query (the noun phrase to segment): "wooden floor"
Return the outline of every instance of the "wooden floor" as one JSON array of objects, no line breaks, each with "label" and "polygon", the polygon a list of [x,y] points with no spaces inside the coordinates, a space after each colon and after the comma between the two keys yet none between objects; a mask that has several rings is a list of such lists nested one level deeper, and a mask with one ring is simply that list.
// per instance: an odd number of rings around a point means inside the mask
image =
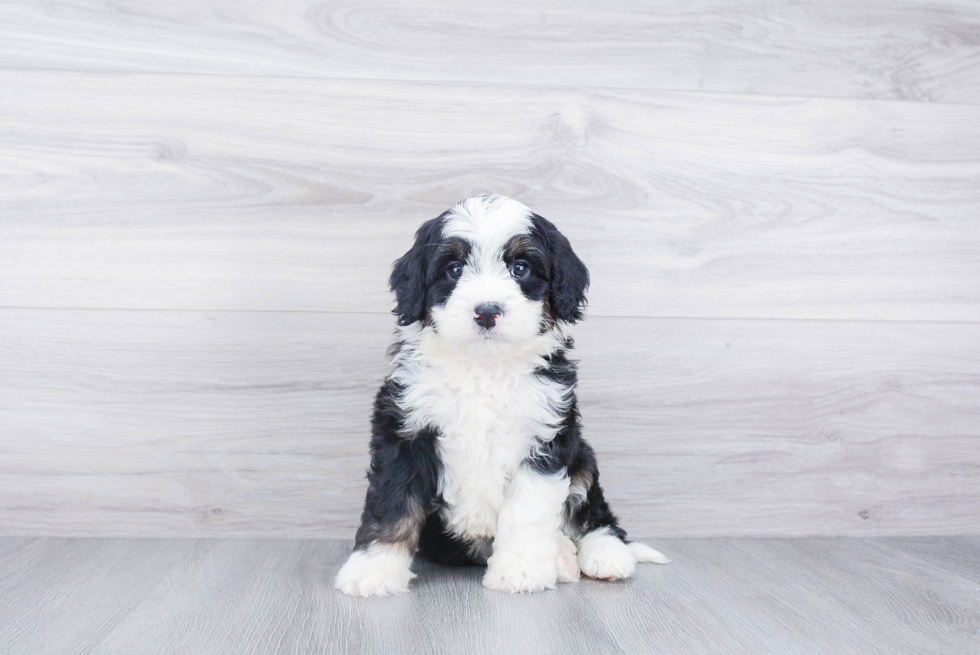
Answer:
[{"label": "wooden floor", "polygon": [[481,587],[481,569],[447,569],[422,563],[409,595],[377,599],[351,599],[331,589],[331,582],[351,543],[334,540],[168,540],[0,538],[0,653],[76,653],[522,653],[891,653],[980,653],[980,537],[945,538],[669,539],[654,542],[674,560],[666,566],[642,565],[634,578],[622,584],[585,580],[536,595],[505,595]]}]

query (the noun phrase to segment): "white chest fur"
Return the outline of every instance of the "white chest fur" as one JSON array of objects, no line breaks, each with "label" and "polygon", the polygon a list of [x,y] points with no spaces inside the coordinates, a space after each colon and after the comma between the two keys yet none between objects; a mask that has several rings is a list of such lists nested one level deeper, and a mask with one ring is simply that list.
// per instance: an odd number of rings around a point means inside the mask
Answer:
[{"label": "white chest fur", "polygon": [[440,492],[443,499],[443,517],[448,527],[459,536],[471,539],[494,536],[506,488],[516,470],[538,442],[552,439],[567,408],[568,388],[534,373],[543,362],[539,352],[551,344],[539,344],[538,350],[517,354],[512,358],[476,359],[461,358],[441,348],[438,342],[420,335],[419,341],[403,349],[395,359],[396,369],[391,376],[405,388],[400,403],[406,418],[406,431],[411,432],[430,426],[439,429],[438,452],[441,462]]}]

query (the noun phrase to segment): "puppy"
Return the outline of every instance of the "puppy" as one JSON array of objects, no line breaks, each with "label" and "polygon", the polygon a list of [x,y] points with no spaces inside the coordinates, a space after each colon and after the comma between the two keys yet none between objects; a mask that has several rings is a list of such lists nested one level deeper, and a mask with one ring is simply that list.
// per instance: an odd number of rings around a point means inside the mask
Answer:
[{"label": "puppy", "polygon": [[389,352],[393,367],[375,399],[367,496],[354,551],[337,576],[335,587],[349,595],[378,596],[406,592],[414,575],[410,568],[415,554],[446,565],[485,565],[484,586],[506,592],[537,592],[585,576],[610,580],[629,578],[638,562],[667,562],[662,554],[643,544],[628,541],[602,494],[595,454],[582,437],[575,393],[576,369],[568,354],[572,347],[571,326],[582,318],[590,274],[557,227],[516,201],[502,196],[479,196],[461,202],[417,230],[414,246],[395,263],[389,283],[397,298],[398,334]]}]

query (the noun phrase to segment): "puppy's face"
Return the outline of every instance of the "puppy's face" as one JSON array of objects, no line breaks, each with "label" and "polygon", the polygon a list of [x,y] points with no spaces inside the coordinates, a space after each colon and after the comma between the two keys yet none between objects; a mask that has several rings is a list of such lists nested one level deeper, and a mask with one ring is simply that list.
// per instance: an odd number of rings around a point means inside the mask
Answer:
[{"label": "puppy's face", "polygon": [[396,263],[389,283],[396,294],[400,326],[421,322],[446,342],[475,355],[501,354],[527,343],[559,322],[573,323],[581,319],[589,279],[587,270],[566,239],[553,225],[518,202],[501,196],[481,197],[467,199],[418,229],[414,246]]}]

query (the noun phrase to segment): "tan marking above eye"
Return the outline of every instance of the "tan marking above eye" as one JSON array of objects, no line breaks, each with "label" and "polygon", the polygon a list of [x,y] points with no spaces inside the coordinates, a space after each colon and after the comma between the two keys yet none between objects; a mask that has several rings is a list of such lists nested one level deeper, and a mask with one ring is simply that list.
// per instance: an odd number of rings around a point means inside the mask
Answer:
[{"label": "tan marking above eye", "polygon": [[513,259],[521,256],[525,253],[534,249],[533,245],[529,237],[523,235],[514,237],[505,245],[504,254],[506,259]]}]

